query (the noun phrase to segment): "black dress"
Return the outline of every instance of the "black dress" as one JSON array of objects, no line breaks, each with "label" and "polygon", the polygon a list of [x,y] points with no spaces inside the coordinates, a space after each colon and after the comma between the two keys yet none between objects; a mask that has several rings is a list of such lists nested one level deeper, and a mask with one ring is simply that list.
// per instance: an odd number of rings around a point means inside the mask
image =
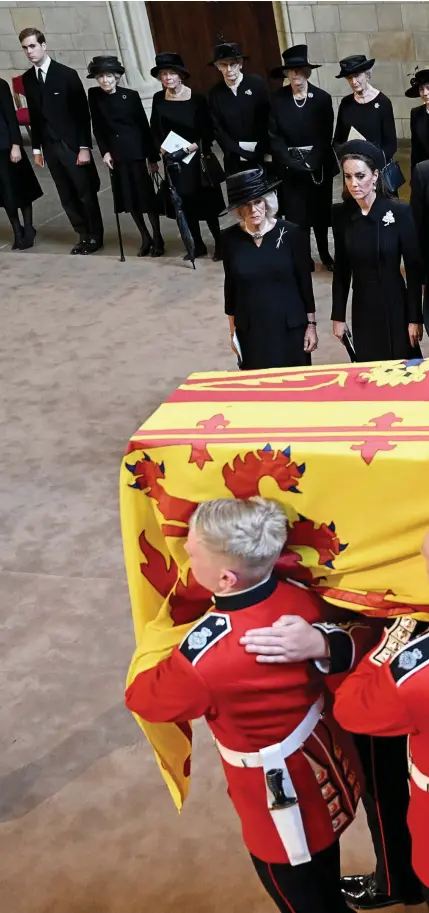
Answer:
[{"label": "black dress", "polygon": [[148,172],[146,161],[157,162],[160,157],[156,149],[147,118],[138,92],[118,85],[114,94],[105,93],[101,87],[90,88],[88,94],[94,134],[102,157],[109,151],[114,161],[112,176],[116,212],[126,212],[147,213],[156,211],[156,199],[153,182]]},{"label": "black dress", "polygon": [[426,106],[423,104],[412,109],[410,115],[411,137],[411,169],[413,170],[416,164],[420,162],[425,161],[429,158],[429,115],[427,111]]},{"label": "black dress", "polygon": [[424,322],[427,334],[429,334],[429,161],[427,160],[421,162],[417,162],[412,172],[411,185],[411,196],[410,201],[419,240],[424,273],[425,289],[423,309]]},{"label": "black dress", "polygon": [[[352,312],[352,332],[358,362],[421,357],[420,347],[412,348],[408,333],[408,323],[422,323],[422,270],[418,240],[410,205],[395,200],[378,197],[367,216],[363,216],[359,206],[352,200],[333,206],[333,229],[335,245],[335,263],[333,281],[333,297],[332,320],[345,321],[347,302],[351,281],[353,281]],[[406,284],[401,274],[401,256],[405,262]]]},{"label": "black dress", "polygon": [[383,150],[387,162],[391,160],[397,149],[397,143],[396,130],[392,104],[389,98],[380,91],[377,96],[370,102],[363,104],[356,101],[353,94],[344,97],[339,106],[336,127],[334,137],[334,144],[338,145],[347,142],[351,127],[353,127],[364,136],[366,140]]},{"label": "black dress", "polygon": [[[17,120],[11,92],[8,83],[0,78],[0,206],[5,207],[9,212],[24,208],[42,196],[43,192],[32,168],[22,144],[22,139]],[[21,161],[17,163],[11,163],[10,158],[11,147],[14,143],[21,147]]]},{"label": "black dress", "polygon": [[[222,80],[211,89],[208,96],[210,110],[213,122],[215,137],[224,154],[224,165],[227,175],[264,164],[264,155],[268,151],[268,125],[270,110],[270,96],[265,80],[261,76],[244,74],[236,94]],[[256,147],[253,152],[241,150],[238,142],[256,142]]]},{"label": "black dress", "polygon": [[[154,94],[151,118],[151,126],[157,149],[161,148],[163,142],[171,130],[191,143],[198,143],[204,156],[210,154],[213,141],[213,128],[206,99],[194,92],[188,101],[172,101],[166,99],[164,90]],[[225,205],[220,188],[207,188],[203,186],[201,176],[200,158],[197,152],[188,164],[181,164],[180,169],[173,172],[173,180],[183,203],[184,212],[192,220],[210,220],[219,215]]]},{"label": "black dress", "polygon": [[243,357],[242,369],[255,369],[307,365],[311,363],[311,356],[304,352],[304,337],[307,326],[307,314],[315,312],[311,273],[311,264],[304,232],[288,221],[277,219],[275,227],[264,235],[261,246],[257,247],[251,236],[237,225],[226,231],[223,235],[225,282],[225,313],[234,317],[235,326]]},{"label": "black dress", "polygon": [[[309,83],[306,104],[296,103],[290,85],[282,88],[273,96],[272,113],[270,120],[270,141],[276,170],[282,179],[282,210],[287,218],[304,228],[314,227],[317,235],[317,229],[326,236],[331,217],[333,176],[338,173],[338,165],[332,147],[332,138],[334,118],[331,95]],[[311,152],[304,153],[306,164],[291,153],[290,148],[312,146]]]}]

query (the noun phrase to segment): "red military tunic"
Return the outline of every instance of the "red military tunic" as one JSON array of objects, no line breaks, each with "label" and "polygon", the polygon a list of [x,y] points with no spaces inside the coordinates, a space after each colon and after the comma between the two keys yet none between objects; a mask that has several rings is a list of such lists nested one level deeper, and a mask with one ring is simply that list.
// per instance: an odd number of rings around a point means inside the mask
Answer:
[{"label": "red military tunic", "polygon": [[[311,623],[325,620],[326,606],[317,594],[272,578],[250,590],[216,599],[216,608],[195,625],[180,647],[154,668],[138,674],[126,692],[126,706],[149,722],[184,721],[204,716],[214,736],[224,747],[241,752],[254,752],[281,741],[294,731],[323,690],[326,679],[310,662],[287,664],[257,664],[254,655],[247,653],[238,641],[247,629],[273,624],[282,614],[299,615]],[[303,747],[288,757],[287,764],[298,798],[309,850],[312,855],[331,845],[353,819],[359,796],[358,765],[351,738],[338,727],[328,711]],[[268,810],[264,770],[234,767],[222,760],[228,784],[228,791],[242,823],[244,842],[253,855],[266,862],[283,863],[290,861]],[[356,627],[365,628],[360,619]],[[326,704],[332,703],[328,693]]]},{"label": "red military tunic", "polygon": [[[362,660],[355,672],[349,675],[336,693],[334,712],[337,719],[343,727],[357,733],[364,733],[376,736],[393,736],[410,734],[410,756],[416,768],[429,780],[429,630],[424,631],[421,635],[410,639],[416,622],[407,616],[396,620],[394,624],[385,634],[380,644]],[[429,792],[419,787],[411,775],[410,783],[411,791],[408,815],[408,824],[412,838],[412,859],[414,870],[424,885],[429,886],[429,848],[428,833],[429,811]]]}]

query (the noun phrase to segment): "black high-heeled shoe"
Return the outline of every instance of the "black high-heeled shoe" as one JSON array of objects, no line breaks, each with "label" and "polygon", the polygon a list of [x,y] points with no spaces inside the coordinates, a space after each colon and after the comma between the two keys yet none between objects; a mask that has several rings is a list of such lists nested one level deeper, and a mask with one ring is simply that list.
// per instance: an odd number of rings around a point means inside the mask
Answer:
[{"label": "black high-heeled shoe", "polygon": [[35,228],[31,226],[28,231],[24,229],[23,238],[23,244],[21,249],[29,249],[33,247],[37,232]]},{"label": "black high-heeled shoe", "polygon": [[163,238],[160,236],[154,238],[151,248],[150,253],[151,257],[155,258],[163,256],[165,251],[165,244]]},{"label": "black high-heeled shoe", "polygon": [[153,242],[151,237],[149,237],[148,240],[143,242],[137,254],[138,257],[147,257],[151,253],[152,247]]},{"label": "black high-heeled shoe", "polygon": [[12,245],[12,250],[21,250],[25,248],[23,248],[24,240],[24,232],[21,226],[19,233],[16,230],[14,233],[14,242]]}]

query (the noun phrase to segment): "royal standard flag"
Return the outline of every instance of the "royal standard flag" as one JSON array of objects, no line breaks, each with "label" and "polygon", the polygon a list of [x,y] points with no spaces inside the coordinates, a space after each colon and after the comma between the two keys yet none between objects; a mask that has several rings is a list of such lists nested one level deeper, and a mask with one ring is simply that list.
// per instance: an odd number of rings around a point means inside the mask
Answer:
[{"label": "royal standard flag", "polygon": [[[346,608],[378,616],[410,614],[429,620],[428,588],[419,548],[429,524],[429,359],[368,364],[191,375],[131,438],[121,469],[120,489],[123,542],[137,646],[129,671],[128,682],[167,656],[186,634],[191,624],[209,609],[212,596],[194,581],[184,546],[190,516],[198,502],[219,497],[247,497],[257,494],[282,501],[289,520],[289,537],[278,567],[278,573],[315,587],[326,600]],[[138,719],[153,747],[162,772],[178,808],[182,806],[189,787],[191,742],[191,724],[147,724]]]}]

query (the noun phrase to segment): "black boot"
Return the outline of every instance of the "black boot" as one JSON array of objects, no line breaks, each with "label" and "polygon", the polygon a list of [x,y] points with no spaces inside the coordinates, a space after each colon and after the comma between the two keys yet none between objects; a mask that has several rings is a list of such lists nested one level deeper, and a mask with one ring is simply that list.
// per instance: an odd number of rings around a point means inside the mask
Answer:
[{"label": "black boot", "polygon": [[[366,875],[346,876],[341,878],[341,889],[344,900],[352,907],[361,910],[377,910],[404,903],[404,899],[394,898],[379,890],[376,882],[375,875]],[[413,901],[413,902],[420,903],[422,899]]]}]

